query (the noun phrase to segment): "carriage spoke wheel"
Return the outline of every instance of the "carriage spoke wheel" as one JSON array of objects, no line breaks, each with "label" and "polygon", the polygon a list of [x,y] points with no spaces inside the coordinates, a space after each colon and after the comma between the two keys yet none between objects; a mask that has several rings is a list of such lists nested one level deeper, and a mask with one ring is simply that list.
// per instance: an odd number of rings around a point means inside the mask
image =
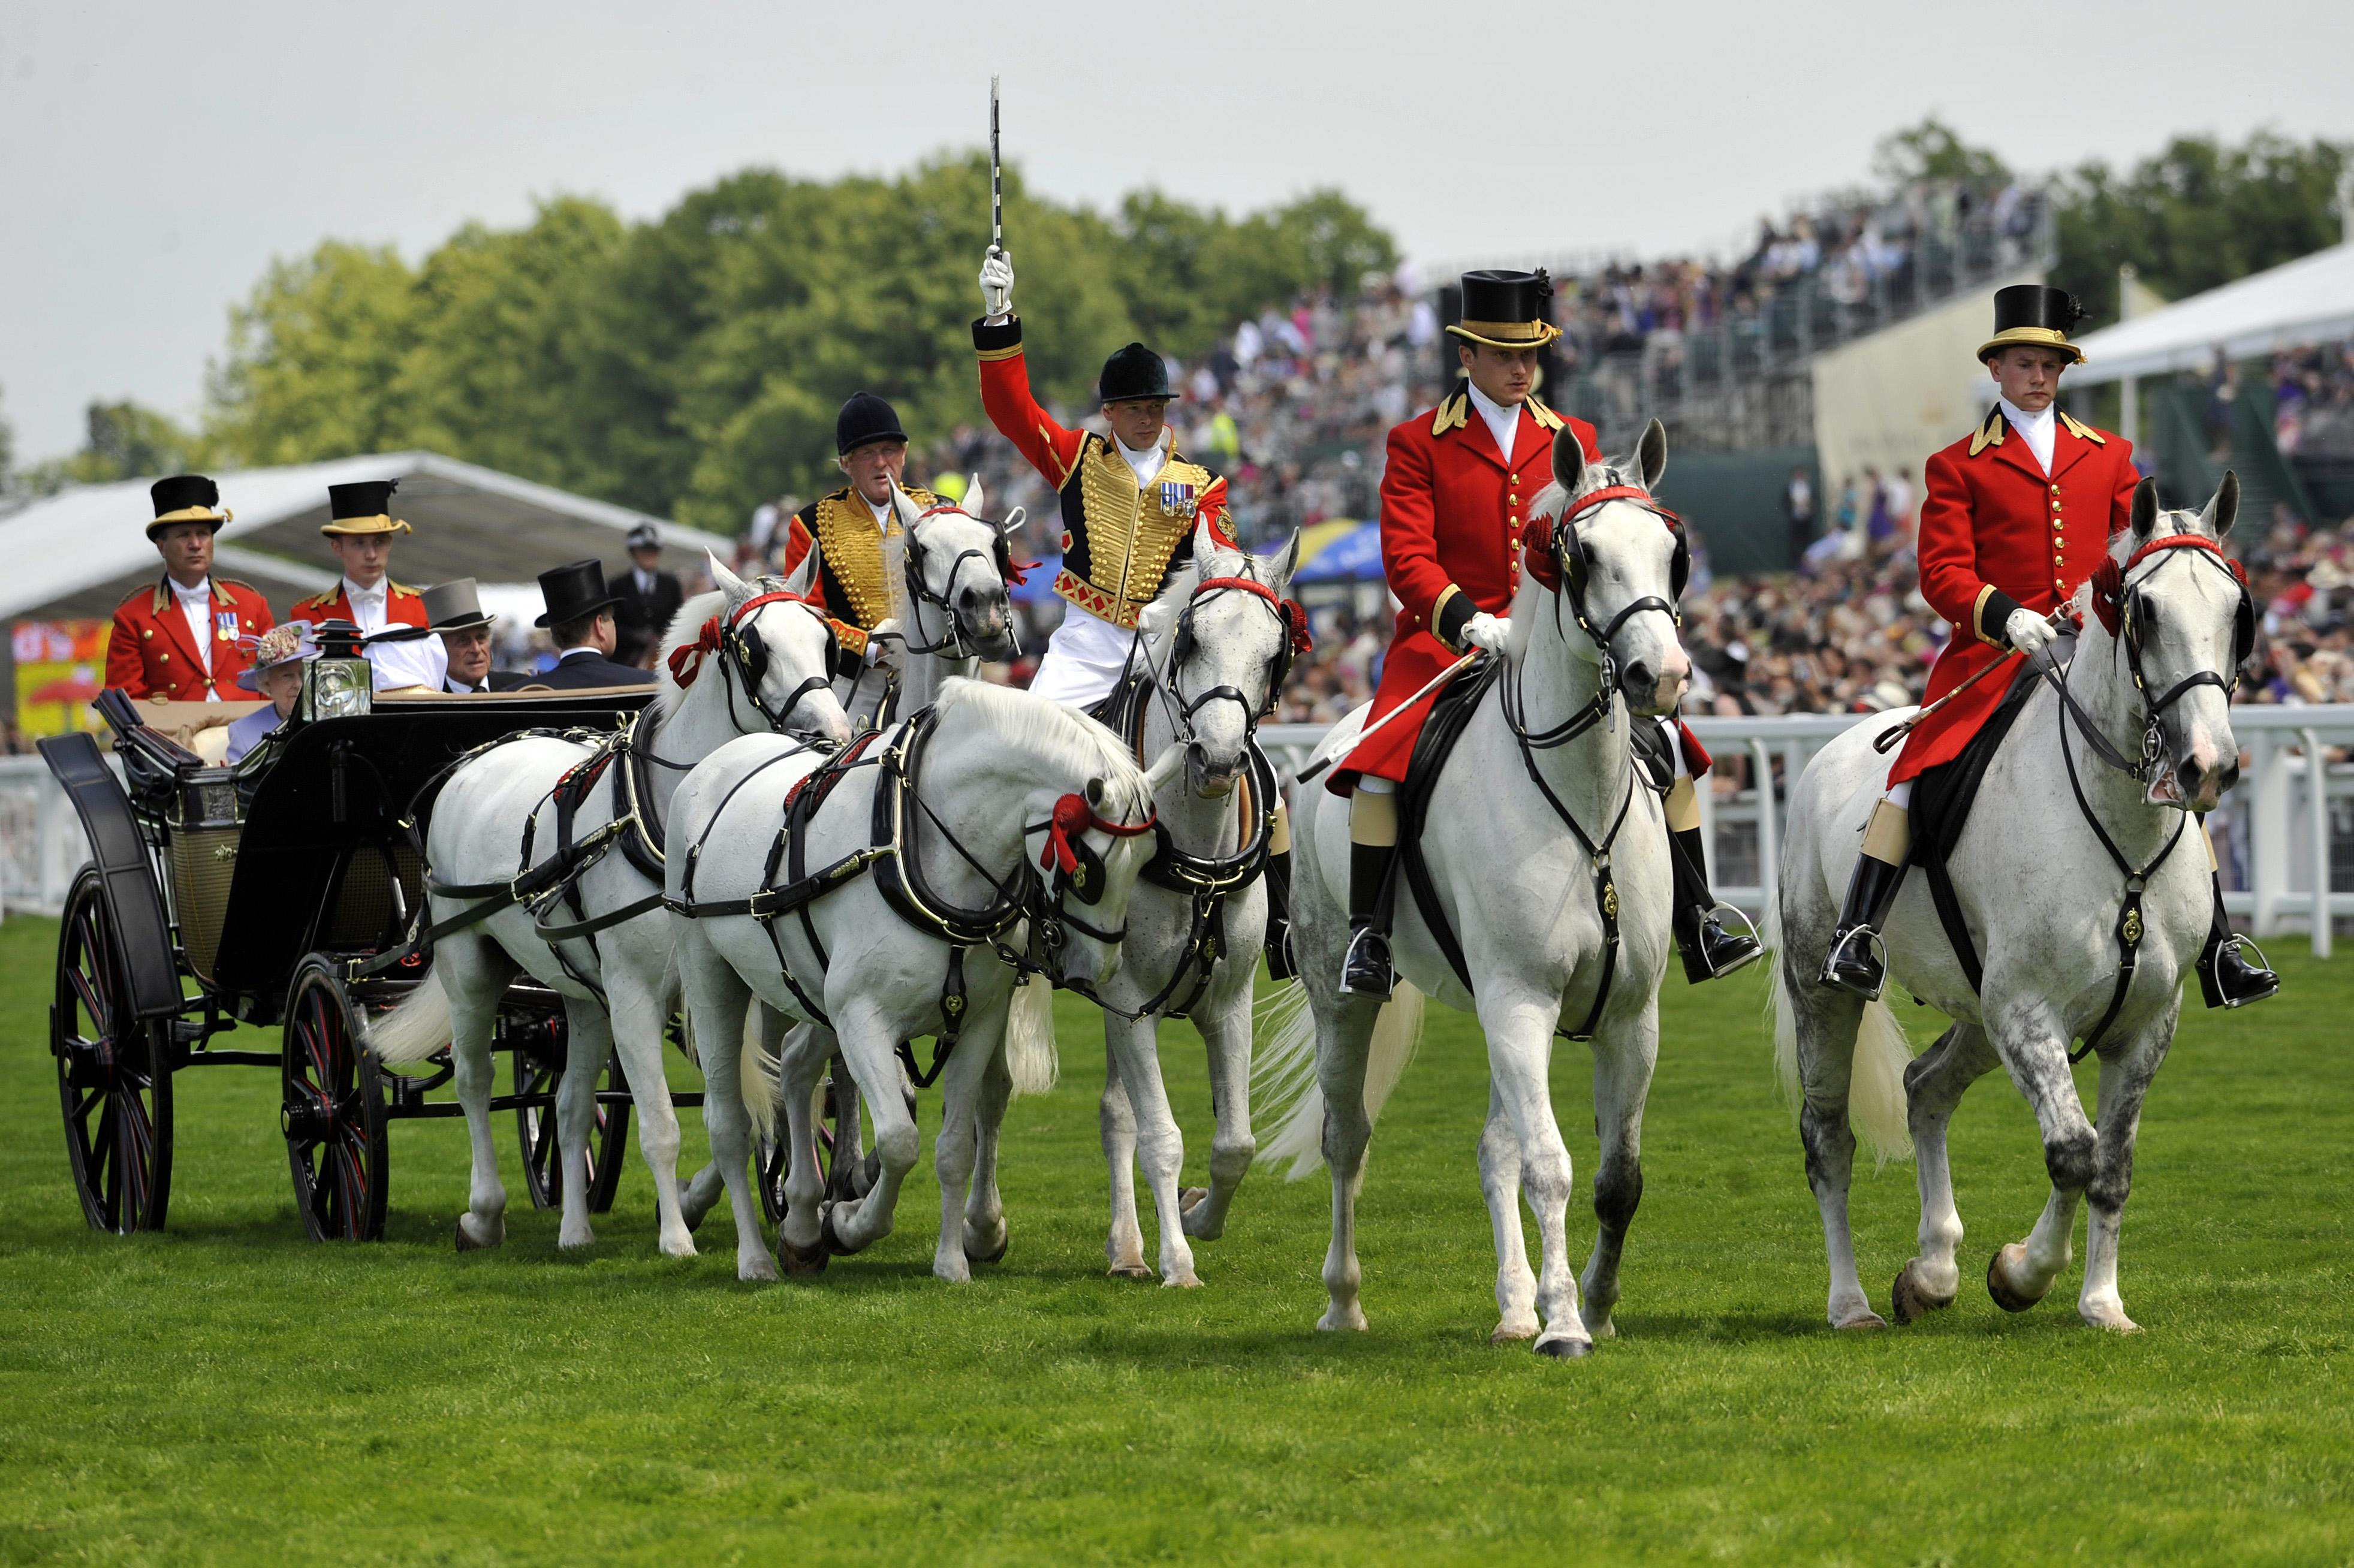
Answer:
[{"label": "carriage spoke wheel", "polygon": [[165,1023],[136,1018],[121,966],[121,952],[94,869],[79,877],[69,895],[60,934],[51,1036],[71,1174],[87,1221],[92,1228],[123,1234],[164,1227],[172,1167],[172,1081],[164,1051]]},{"label": "carriage spoke wheel", "polygon": [[[546,1209],[559,1205],[562,1198],[561,1150],[553,1107],[519,1106],[516,1114],[526,1189],[535,1209]],[[587,1150],[588,1205],[592,1213],[609,1213],[619,1187],[626,1150],[631,1108],[627,1104],[600,1102],[596,1107]],[[552,1022],[553,1048],[539,1052],[519,1047],[513,1055],[514,1087],[516,1095],[553,1095],[561,1080],[565,1044],[561,1020]],[[628,1083],[617,1055],[608,1062],[599,1080],[600,1091],[627,1093]]]},{"label": "carriage spoke wheel", "polygon": [[286,1012],[282,1053],[281,1128],[287,1142],[296,1202],[308,1234],[314,1240],[381,1240],[386,1218],[389,1158],[384,1084],[376,1058],[359,1043],[356,1021],[345,989],[324,965],[313,959],[298,969]]}]

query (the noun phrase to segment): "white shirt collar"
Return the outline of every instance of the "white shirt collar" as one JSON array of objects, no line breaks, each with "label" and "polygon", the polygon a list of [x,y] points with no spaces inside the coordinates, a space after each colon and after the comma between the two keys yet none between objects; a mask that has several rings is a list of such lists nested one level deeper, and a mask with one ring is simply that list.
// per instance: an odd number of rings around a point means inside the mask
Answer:
[{"label": "white shirt collar", "polygon": [[578,654],[592,654],[602,656],[602,650],[591,645],[582,645],[564,650],[559,653],[558,662],[568,660]]},{"label": "white shirt collar", "polygon": [[1140,488],[1149,485],[1167,461],[1168,450],[1172,440],[1172,433],[1164,429],[1162,439],[1142,453],[1129,447],[1116,436],[1111,438],[1114,447],[1136,476]]},{"label": "white shirt collar", "polygon": [[165,580],[176,599],[184,604],[210,599],[212,588],[208,577],[201,580],[193,588],[184,586],[167,575]]},{"label": "white shirt collar", "polygon": [[1511,461],[1522,408],[1517,405],[1509,407],[1497,403],[1467,379],[1465,384],[1473,406],[1477,408],[1494,438],[1499,450],[1507,463]]},{"label": "white shirt collar", "polygon": [[2049,405],[2039,413],[2029,413],[1999,395],[1998,403],[2006,419],[2024,439],[2047,475],[2052,471],[2057,422],[2055,408]]},{"label": "white shirt collar", "polygon": [[374,600],[386,599],[389,578],[381,579],[372,587],[363,588],[345,576],[341,584],[345,595],[355,602],[363,599]]},{"label": "white shirt collar", "polygon": [[888,501],[878,503],[869,500],[861,493],[854,490],[853,493],[867,508],[879,529],[887,529],[894,504]]}]

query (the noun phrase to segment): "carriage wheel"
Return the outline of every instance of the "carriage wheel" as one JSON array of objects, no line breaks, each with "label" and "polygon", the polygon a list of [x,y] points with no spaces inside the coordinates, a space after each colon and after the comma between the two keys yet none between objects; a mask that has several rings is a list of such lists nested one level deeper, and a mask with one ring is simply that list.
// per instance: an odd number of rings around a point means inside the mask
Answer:
[{"label": "carriage wheel", "polygon": [[[854,1096],[858,1092],[838,1058],[835,1071],[821,1082],[813,1096],[812,1124],[818,1165],[827,1200],[862,1195],[871,1177],[847,1191],[837,1191],[834,1172],[836,1139],[841,1123],[834,1086]],[[760,1141],[757,1147],[755,1169],[763,1212],[770,1224],[781,1224],[787,1209],[785,1184],[790,1163],[783,1137]],[[781,1118],[777,1127],[780,1135],[784,1129]]]},{"label": "carriage wheel", "polygon": [[[631,1107],[599,1101],[596,1107],[587,1152],[588,1203],[593,1213],[609,1213],[618,1189],[627,1147]],[[517,1125],[527,1192],[535,1209],[548,1209],[561,1202],[560,1142],[552,1108],[518,1107]],[[514,1086],[516,1095],[553,1094],[562,1075],[554,1057],[519,1049],[514,1054]],[[610,1059],[600,1077],[600,1091],[627,1093],[629,1085],[617,1055]]]},{"label": "carriage wheel", "polygon": [[172,1163],[172,1080],[164,1052],[167,1025],[136,1018],[95,868],[85,870],[71,888],[60,934],[51,1034],[71,1174],[87,1220],[91,1228],[124,1234],[164,1226]]},{"label": "carriage wheel", "polygon": [[378,1065],[358,1040],[357,1022],[343,986],[322,961],[311,960],[298,969],[292,990],[283,1032],[281,1130],[287,1141],[295,1197],[307,1233],[313,1240],[381,1240],[387,1213],[389,1157],[385,1091]]}]

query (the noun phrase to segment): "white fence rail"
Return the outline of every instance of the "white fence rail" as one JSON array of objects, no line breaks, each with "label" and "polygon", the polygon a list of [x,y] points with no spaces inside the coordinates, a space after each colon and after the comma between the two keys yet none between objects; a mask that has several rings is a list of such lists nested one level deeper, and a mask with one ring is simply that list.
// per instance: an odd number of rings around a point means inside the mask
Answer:
[{"label": "white fence rail", "polygon": [[[2306,930],[2317,955],[2330,954],[2333,921],[2354,918],[2354,764],[2327,764],[2328,748],[2354,748],[2354,704],[2308,706],[2235,706],[2232,722],[2248,758],[2247,771],[2209,823],[2222,864],[2228,910],[2258,937]],[[1717,760],[1720,788],[1699,793],[1711,874],[1717,895],[1764,921],[1772,918],[1788,789],[1817,749],[1870,715],[1802,715],[1774,717],[1695,717],[1689,722]],[[1262,727],[1261,742],[1287,775],[1303,764],[1325,732],[1322,726],[1285,725]],[[1761,810],[1757,780],[1768,780],[1771,810]]]}]

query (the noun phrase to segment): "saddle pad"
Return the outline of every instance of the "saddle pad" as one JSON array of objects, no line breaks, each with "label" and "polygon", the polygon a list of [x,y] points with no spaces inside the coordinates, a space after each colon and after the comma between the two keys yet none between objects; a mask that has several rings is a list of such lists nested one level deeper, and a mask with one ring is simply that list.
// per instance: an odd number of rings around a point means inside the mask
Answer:
[{"label": "saddle pad", "polygon": [[2023,707],[2041,683],[2030,678],[2015,680],[2001,702],[1956,758],[1925,770],[1916,779],[1908,813],[1912,831],[1910,863],[1924,869],[1940,920],[1973,991],[1983,989],[1982,966],[1954,887],[1947,862],[1964,830],[1984,775]]},{"label": "saddle pad", "polygon": [[1445,765],[1479,705],[1500,677],[1505,662],[1493,659],[1482,662],[1469,679],[1454,681],[1438,694],[1424,722],[1409,761],[1406,778],[1397,793],[1399,853],[1393,857],[1390,877],[1382,893],[1379,918],[1384,928],[1392,928],[1396,883],[1403,872],[1423,921],[1467,991],[1472,989],[1460,943],[1446,916],[1422,852],[1420,840],[1431,798]]}]

